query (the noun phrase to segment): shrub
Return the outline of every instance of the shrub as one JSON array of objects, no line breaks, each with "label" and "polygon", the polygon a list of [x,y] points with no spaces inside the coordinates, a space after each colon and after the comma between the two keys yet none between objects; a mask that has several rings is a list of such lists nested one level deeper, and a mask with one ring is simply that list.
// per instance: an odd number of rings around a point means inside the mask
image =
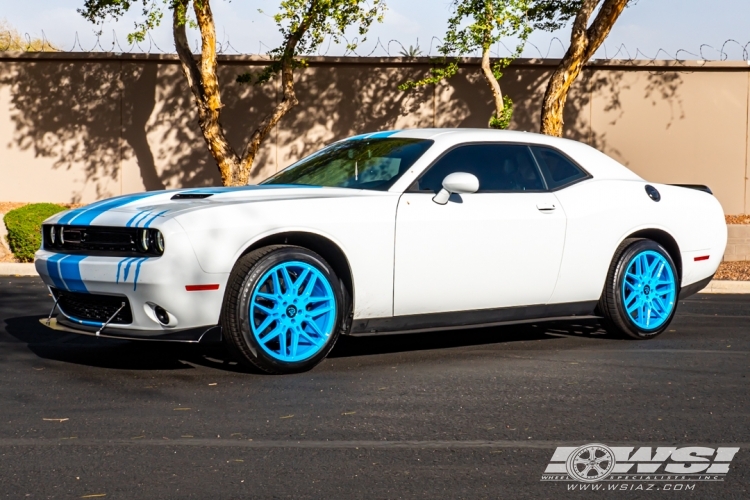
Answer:
[{"label": "shrub", "polygon": [[11,250],[17,259],[22,262],[33,262],[34,254],[41,246],[41,223],[51,216],[66,209],[65,207],[56,204],[46,203],[30,204],[10,211],[3,217],[8,233],[7,239]]}]

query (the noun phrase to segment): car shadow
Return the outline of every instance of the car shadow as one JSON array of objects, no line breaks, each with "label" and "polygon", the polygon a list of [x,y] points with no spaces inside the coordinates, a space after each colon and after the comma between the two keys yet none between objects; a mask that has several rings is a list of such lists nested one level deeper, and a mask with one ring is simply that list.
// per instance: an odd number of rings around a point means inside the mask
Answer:
[{"label": "car shadow", "polygon": [[[127,370],[189,370],[198,367],[206,367],[240,373],[260,373],[235,362],[221,342],[190,344],[162,342],[144,342],[99,338],[50,330],[39,323],[39,316],[24,316],[5,319],[5,341],[24,343],[30,351],[40,358],[94,367]],[[552,322],[422,333],[362,337],[342,336],[328,358],[342,358],[500,344],[534,340],[553,341],[562,337],[577,337],[600,338],[608,336],[596,320],[581,320],[574,322]]]}]

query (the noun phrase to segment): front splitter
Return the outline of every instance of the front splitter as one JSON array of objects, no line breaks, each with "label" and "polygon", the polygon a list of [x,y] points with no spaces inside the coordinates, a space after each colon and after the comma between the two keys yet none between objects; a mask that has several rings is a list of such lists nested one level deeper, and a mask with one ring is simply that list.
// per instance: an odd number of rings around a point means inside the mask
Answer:
[{"label": "front splitter", "polygon": [[56,318],[40,318],[39,322],[44,326],[56,331],[60,331],[102,338],[126,340],[170,342],[189,343],[221,341],[221,326],[211,326],[194,328],[161,333],[154,335],[153,332],[133,330],[133,331],[111,328],[106,328],[98,334],[94,331],[90,331],[69,326],[58,322]]}]

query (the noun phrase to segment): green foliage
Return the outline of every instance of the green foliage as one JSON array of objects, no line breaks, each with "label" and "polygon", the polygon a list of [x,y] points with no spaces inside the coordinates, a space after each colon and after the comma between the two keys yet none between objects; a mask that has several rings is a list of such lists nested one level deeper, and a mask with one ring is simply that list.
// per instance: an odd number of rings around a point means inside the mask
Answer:
[{"label": "green foliage", "polygon": [[83,8],[77,11],[86,19],[94,24],[100,24],[110,18],[119,19],[135,5],[141,5],[143,19],[135,22],[135,30],[127,36],[128,43],[141,42],[145,40],[147,32],[159,26],[164,16],[163,7],[172,10],[177,9],[179,22],[183,24],[187,23],[190,27],[196,27],[196,23],[188,18],[188,13],[185,5],[178,0],[85,0]]},{"label": "green foliage", "polygon": [[454,13],[449,19],[443,45],[438,49],[442,56],[434,60],[435,66],[431,68],[429,76],[421,80],[404,82],[399,87],[402,91],[429,84],[435,84],[456,74],[458,70],[458,57],[478,50],[487,51],[502,38],[517,37],[519,42],[512,56],[496,61],[493,68],[495,73],[501,74],[502,69],[508,66],[512,60],[519,56],[532,29],[528,22],[527,15],[532,0],[454,0]]},{"label": "green foliage", "polygon": [[418,44],[416,47],[409,45],[408,49],[403,47],[399,54],[404,57],[414,58],[422,56],[422,52]]},{"label": "green foliage", "polygon": [[[455,75],[459,68],[459,56],[471,53],[478,50],[485,54],[489,53],[491,46],[504,38],[516,37],[519,41],[514,52],[508,57],[496,59],[491,68],[493,76],[498,82],[502,76],[503,71],[515,58],[519,57],[527,40],[533,29],[527,14],[532,7],[532,0],[454,0],[455,11],[448,21],[448,26],[443,45],[438,49],[443,57],[435,59],[428,76],[420,80],[410,80],[399,85],[399,89],[404,91],[429,84],[436,84]],[[489,121],[489,127],[504,129],[508,127],[512,116],[512,101],[507,95],[503,95],[503,110],[496,109]]]},{"label": "green foliage", "polygon": [[529,21],[534,28],[546,31],[554,31],[563,27],[569,20],[573,18],[580,9],[584,0],[532,0],[527,14]]},{"label": "green foliage", "polygon": [[495,129],[501,129],[503,130],[508,128],[513,115],[513,103],[511,99],[508,95],[504,95],[503,98],[504,107],[500,114],[499,118],[496,111],[491,117],[489,123],[489,127]]},{"label": "green foliage", "polygon": [[41,246],[41,225],[44,220],[57,213],[66,210],[64,206],[48,203],[29,204],[13,210],[4,215],[4,220],[8,233],[8,243],[16,258],[22,262],[33,262],[34,254]]},{"label": "green foliage", "polygon": [[[280,11],[273,17],[283,37],[283,43],[278,47],[270,51],[269,55],[273,62],[268,66],[255,79],[255,83],[266,82],[282,69],[284,61],[303,55],[314,53],[327,38],[337,44],[345,40],[347,51],[355,51],[358,41],[350,41],[345,38],[345,33],[348,28],[354,26],[362,41],[366,40],[365,36],[374,21],[382,22],[385,9],[384,0],[374,0],[370,3],[364,0],[281,0]],[[237,83],[248,83],[253,80],[252,76],[246,73],[237,77]],[[292,67],[304,67],[306,64],[304,60],[295,60]]]}]

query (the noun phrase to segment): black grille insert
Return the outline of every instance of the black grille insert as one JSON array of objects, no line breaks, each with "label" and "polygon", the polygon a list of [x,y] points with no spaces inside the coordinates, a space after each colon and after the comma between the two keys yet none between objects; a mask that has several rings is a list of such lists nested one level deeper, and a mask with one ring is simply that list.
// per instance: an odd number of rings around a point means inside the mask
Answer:
[{"label": "black grille insert", "polygon": [[[123,227],[89,226],[43,225],[43,246],[45,250],[60,253],[122,257],[159,256],[161,253],[157,247],[155,239],[156,230],[151,229]],[[146,230],[149,244],[148,251],[142,251],[140,243]],[[54,239],[52,234],[53,230],[55,232]]]},{"label": "black grille insert", "polygon": [[132,313],[128,298],[124,296],[113,296],[63,291],[52,287],[52,292],[55,299],[58,300],[58,307],[68,316],[78,319],[105,323],[125,302],[125,306],[109,324],[129,324],[133,322]]}]

